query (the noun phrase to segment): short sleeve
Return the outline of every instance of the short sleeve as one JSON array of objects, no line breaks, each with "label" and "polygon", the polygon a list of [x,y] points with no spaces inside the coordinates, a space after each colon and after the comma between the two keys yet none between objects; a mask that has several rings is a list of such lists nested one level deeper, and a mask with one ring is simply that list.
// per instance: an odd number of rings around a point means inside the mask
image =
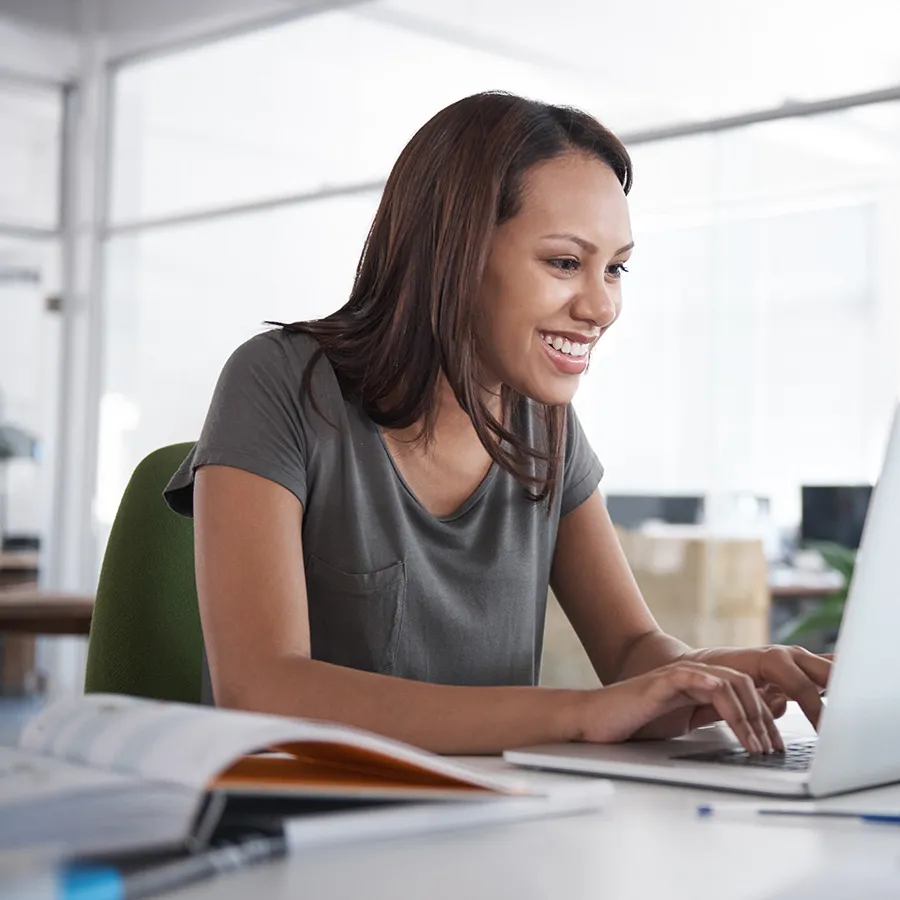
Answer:
[{"label": "short sleeve", "polygon": [[603,476],[603,467],[587,440],[573,406],[570,404],[567,409],[565,457],[560,517],[564,516],[579,506],[594,493]]},{"label": "short sleeve", "polygon": [[306,465],[307,439],[303,421],[301,399],[302,373],[289,356],[281,333],[273,331],[255,336],[234,351],[220,374],[199,440],[164,490],[165,500],[174,511],[187,516],[193,515],[193,488],[196,469],[205,465],[221,465],[242,469],[282,485],[305,504],[307,493]]}]

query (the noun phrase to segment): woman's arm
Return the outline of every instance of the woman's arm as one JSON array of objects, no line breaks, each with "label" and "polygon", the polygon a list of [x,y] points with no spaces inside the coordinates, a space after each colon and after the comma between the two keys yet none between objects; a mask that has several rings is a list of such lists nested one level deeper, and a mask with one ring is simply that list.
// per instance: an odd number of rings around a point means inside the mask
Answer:
[{"label": "woman's arm", "polygon": [[[722,648],[695,650],[661,631],[641,595],[599,492],[595,494],[561,520],[551,575],[554,592],[582,642],[601,681],[606,684],[625,681],[673,664],[707,663],[724,670],[740,672],[749,677],[757,688],[763,689],[766,702],[778,716],[784,711],[786,697],[797,701],[811,722],[817,726],[822,706],[819,694],[828,682],[832,662],[798,647]],[[690,713],[690,726],[707,724],[720,718],[715,708]],[[671,732],[671,718],[640,732],[647,736],[665,736]]]},{"label": "woman's arm", "polygon": [[551,584],[555,594],[582,643],[601,682],[609,684],[644,673],[678,659],[690,649],[686,645],[661,630],[643,599],[620,544],[600,493],[596,492],[560,521],[551,575]]},{"label": "woman's arm", "polygon": [[302,506],[295,496],[280,485],[239,469],[209,465],[196,471],[194,502],[197,585],[205,641],[216,700],[222,706],[335,721],[361,727],[441,753],[495,753],[509,747],[568,740],[618,742],[637,734],[645,725],[677,710],[712,709],[729,723],[745,747],[756,753],[778,741],[771,715],[758,701],[751,679],[729,669],[695,662],[681,662],[597,691],[573,691],[526,687],[464,687],[435,685],[349,669],[311,659],[302,545]]}]

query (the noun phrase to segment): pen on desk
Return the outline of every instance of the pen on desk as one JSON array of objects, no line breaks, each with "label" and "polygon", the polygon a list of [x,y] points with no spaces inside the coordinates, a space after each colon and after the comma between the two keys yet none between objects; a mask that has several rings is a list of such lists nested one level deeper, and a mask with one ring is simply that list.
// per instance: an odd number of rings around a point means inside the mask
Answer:
[{"label": "pen on desk", "polygon": [[900,825],[900,813],[862,813],[850,811],[790,808],[758,807],[736,804],[726,804],[720,805],[706,804],[697,806],[697,812],[700,817],[718,817],[750,820],[762,816],[828,818],[848,819],[871,824],[883,824]]},{"label": "pen on desk", "polygon": [[133,872],[121,872],[113,866],[74,866],[62,872],[58,894],[59,900],[137,900],[170,891],[200,880],[235,870],[254,863],[283,856],[287,853],[286,839],[281,835],[260,837],[210,849],[188,856],[151,865]]}]

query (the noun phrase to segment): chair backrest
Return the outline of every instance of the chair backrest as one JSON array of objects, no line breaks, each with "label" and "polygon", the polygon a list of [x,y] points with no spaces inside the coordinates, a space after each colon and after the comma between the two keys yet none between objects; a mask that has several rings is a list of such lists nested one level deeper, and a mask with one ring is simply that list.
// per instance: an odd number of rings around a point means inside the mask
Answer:
[{"label": "chair backrest", "polygon": [[193,522],[174,513],[167,507],[162,493],[168,481],[193,446],[191,442],[159,448],[144,459],[135,470],[124,493],[112,527],[102,565],[89,638],[85,691],[119,693],[176,701],[200,702],[203,646],[194,573]]}]

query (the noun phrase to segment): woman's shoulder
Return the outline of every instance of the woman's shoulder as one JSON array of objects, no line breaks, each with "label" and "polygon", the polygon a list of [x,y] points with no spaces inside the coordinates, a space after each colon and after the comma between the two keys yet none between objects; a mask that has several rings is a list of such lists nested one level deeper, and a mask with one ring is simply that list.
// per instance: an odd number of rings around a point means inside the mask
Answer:
[{"label": "woman's shoulder", "polygon": [[279,385],[294,392],[304,383],[309,369],[309,387],[330,397],[337,388],[335,372],[327,356],[320,352],[320,344],[314,336],[305,332],[276,327],[251,337],[233,351],[225,365],[223,374],[226,381],[251,382],[272,387]]},{"label": "woman's shoulder", "polygon": [[305,332],[295,331],[280,327],[273,327],[250,338],[236,348],[229,359],[229,364],[248,365],[285,366],[294,370],[305,370],[319,348],[319,344],[313,336]]},{"label": "woman's shoulder", "polygon": [[251,337],[233,351],[222,369],[214,396],[214,404],[239,395],[258,402],[273,402],[285,406],[293,406],[301,403],[301,398],[315,394],[315,408],[333,408],[341,405],[343,400],[334,369],[327,357],[317,351],[321,348],[315,337],[306,333],[280,328],[274,328]]}]

